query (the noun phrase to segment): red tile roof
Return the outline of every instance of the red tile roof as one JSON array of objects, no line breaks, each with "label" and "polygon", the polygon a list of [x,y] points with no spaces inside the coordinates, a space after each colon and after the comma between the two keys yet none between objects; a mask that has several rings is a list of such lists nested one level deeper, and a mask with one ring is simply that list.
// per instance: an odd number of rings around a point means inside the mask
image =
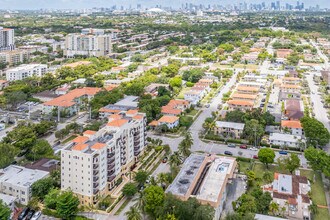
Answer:
[{"label": "red tile roof", "polygon": [[281,123],[281,127],[296,128],[302,128],[300,121],[292,120],[282,120]]},{"label": "red tile roof", "polygon": [[165,123],[171,123],[171,124],[179,120],[179,117],[173,116],[162,116],[158,121],[158,122]]},{"label": "red tile roof", "polygon": [[59,97],[53,99],[49,101],[44,103],[44,105],[51,106],[65,107],[69,107],[75,105],[74,99],[79,98],[85,95],[92,96],[93,96],[102,90],[100,88],[88,87],[84,87],[86,88],[81,88],[75,89],[66,94]]},{"label": "red tile roof", "polygon": [[88,141],[90,139],[87,137],[83,136],[80,136],[76,137],[76,138],[72,140],[72,142],[79,143],[84,143]]},{"label": "red tile roof", "polygon": [[124,119],[117,119],[119,120],[114,120],[108,123],[107,126],[117,127],[121,127],[127,123],[128,123],[128,120]]}]

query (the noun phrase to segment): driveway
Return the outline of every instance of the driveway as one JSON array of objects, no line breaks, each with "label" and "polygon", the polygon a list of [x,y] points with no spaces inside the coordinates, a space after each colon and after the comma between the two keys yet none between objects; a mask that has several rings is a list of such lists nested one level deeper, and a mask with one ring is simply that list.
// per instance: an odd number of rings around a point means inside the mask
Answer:
[{"label": "driveway", "polygon": [[246,190],[245,191],[246,182],[240,178],[234,178],[231,184],[227,184],[227,196],[222,214],[225,213],[225,214],[230,213],[234,211],[232,206],[232,202],[237,200]]}]

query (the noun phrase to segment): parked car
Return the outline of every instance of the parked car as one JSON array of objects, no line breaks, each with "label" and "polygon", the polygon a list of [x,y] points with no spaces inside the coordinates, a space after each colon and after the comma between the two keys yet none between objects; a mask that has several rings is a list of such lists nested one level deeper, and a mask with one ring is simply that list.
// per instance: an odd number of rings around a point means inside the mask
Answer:
[{"label": "parked car", "polygon": [[289,153],[287,151],[281,150],[283,151],[279,151],[279,154],[283,155],[287,155]]},{"label": "parked car", "polygon": [[254,155],[253,158],[254,159],[258,159],[258,155]]},{"label": "parked car", "polygon": [[33,216],[35,212],[34,210],[30,210],[27,215],[25,219],[26,220],[31,220],[31,219]]},{"label": "parked car", "polygon": [[248,149],[250,150],[257,151],[259,149],[255,147],[251,147],[251,148]]},{"label": "parked car", "polygon": [[231,155],[232,157],[233,153],[229,151],[225,151],[224,154],[227,155]]},{"label": "parked car", "polygon": [[37,211],[37,213],[36,211],[31,219],[32,220],[38,220],[39,219],[41,215],[41,211]]},{"label": "parked car", "polygon": [[231,143],[227,145],[228,147],[235,148],[237,146],[235,144]]},{"label": "parked car", "polygon": [[27,207],[25,208],[24,208],[22,212],[20,214],[18,218],[18,220],[23,220],[30,210],[31,209]]},{"label": "parked car", "polygon": [[243,149],[247,149],[247,145],[241,145],[240,148]]},{"label": "parked car", "polygon": [[210,104],[206,104],[205,107],[208,108],[210,107]]},{"label": "parked car", "polygon": [[166,158],[165,156],[162,160],[163,163],[166,163],[168,160],[167,156]]}]

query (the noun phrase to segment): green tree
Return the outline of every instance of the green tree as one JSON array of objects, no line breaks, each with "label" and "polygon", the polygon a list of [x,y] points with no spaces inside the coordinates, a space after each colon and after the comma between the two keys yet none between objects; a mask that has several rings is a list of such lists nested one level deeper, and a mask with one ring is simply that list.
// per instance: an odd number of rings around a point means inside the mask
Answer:
[{"label": "green tree", "polygon": [[227,113],[226,114],[225,119],[226,121],[235,122],[241,123],[245,121],[243,120],[244,112],[237,110],[233,110],[235,111],[231,111]]},{"label": "green tree", "polygon": [[259,150],[258,155],[259,161],[263,163],[267,166],[267,170],[268,169],[268,165],[274,162],[275,154],[273,150],[269,148],[263,148]]},{"label": "green tree", "polygon": [[263,180],[267,183],[271,183],[273,180],[273,173],[269,172],[270,171],[265,171],[267,172],[264,172],[263,176]]},{"label": "green tree", "polygon": [[176,87],[180,88],[182,84],[182,78],[181,76],[178,76],[174,77],[169,80],[169,84],[172,88]]},{"label": "green tree", "polygon": [[56,209],[56,206],[59,195],[60,195],[60,191],[59,190],[54,188],[55,189],[51,189],[45,197],[44,199],[44,203],[47,208],[52,209]]},{"label": "green tree", "polygon": [[65,192],[61,192],[57,199],[56,205],[56,209],[57,213],[61,218],[65,219],[69,219],[76,215],[78,213],[79,199],[70,191],[63,191]]},{"label": "green tree", "polygon": [[128,183],[123,187],[122,191],[123,195],[129,197],[133,197],[137,192],[138,191],[137,188],[134,183]]},{"label": "green tree", "polygon": [[26,154],[26,158],[29,160],[33,160],[34,161],[38,160],[42,158],[49,158],[53,157],[53,150],[49,143],[46,140],[42,139],[38,139],[31,149],[30,150],[28,154]]},{"label": "green tree", "polygon": [[125,213],[125,215],[127,218],[127,220],[141,220],[143,219],[141,214],[137,207],[132,206],[131,208],[130,206],[130,210]]},{"label": "green tree", "polygon": [[276,202],[271,202],[269,206],[269,211],[274,215],[278,215],[276,214],[280,211],[279,206]]},{"label": "green tree", "polygon": [[289,157],[281,158],[278,159],[278,163],[280,167],[285,169],[289,171],[292,174],[298,167],[299,169],[300,164],[300,160],[297,154],[292,153]]},{"label": "green tree", "polygon": [[255,214],[253,213],[247,213],[243,216],[238,213],[233,213],[235,212],[226,214],[226,216],[224,220],[255,220],[255,216],[254,218]]},{"label": "green tree", "polygon": [[14,130],[10,131],[7,135],[3,140],[4,142],[9,144],[13,143],[14,146],[22,150],[29,150],[35,143],[37,139],[36,135],[32,127],[28,127],[25,125],[18,125]]},{"label": "green tree", "polygon": [[16,108],[17,105],[22,102],[26,100],[27,99],[27,95],[24,92],[20,91],[15,91],[13,92],[8,93],[4,92],[6,93],[4,94],[6,98],[7,102],[7,104],[11,105],[13,107],[11,108]]},{"label": "green tree", "polygon": [[240,215],[244,215],[247,213],[255,213],[257,209],[255,198],[252,195],[248,194],[242,194],[237,200],[233,202],[233,207],[235,212],[239,213]]},{"label": "green tree", "polygon": [[300,119],[302,126],[304,130],[305,136],[307,137],[308,143],[316,147],[319,146],[324,146],[329,143],[330,139],[330,134],[328,130],[324,126],[321,122],[314,118],[308,117],[304,117]]},{"label": "green tree", "polygon": [[147,213],[154,217],[156,216],[156,210],[160,207],[161,207],[164,201],[165,193],[164,195],[164,190],[159,186],[150,185],[144,190],[143,195],[144,200],[145,204],[144,208],[145,208],[146,213]]},{"label": "green tree", "polygon": [[313,148],[315,147],[308,147],[304,152],[305,156],[312,168],[314,170],[323,172],[325,176],[330,177],[330,167],[329,160],[330,162],[330,157],[325,151],[318,149]]},{"label": "green tree", "polygon": [[210,207],[212,206],[205,205],[201,205],[203,206],[199,206],[195,211],[195,213],[193,217],[194,220],[212,220],[214,217],[214,208]]},{"label": "green tree", "polygon": [[39,198],[39,199],[43,200],[45,197],[50,191],[54,186],[54,181],[52,178],[48,177],[48,178],[41,179],[33,183],[31,187],[32,196],[35,197]]},{"label": "green tree", "polygon": [[10,208],[0,199],[0,219],[6,220],[10,218],[11,212]]},{"label": "green tree", "polygon": [[245,125],[243,133],[244,133],[244,136],[248,138],[251,143],[255,143],[256,146],[258,144],[258,140],[260,140],[265,131],[264,128],[264,126],[257,121],[259,120],[254,119],[250,119],[252,120],[247,121]]},{"label": "green tree", "polygon": [[187,157],[191,154],[191,147],[193,143],[193,140],[190,132],[186,132],[184,136],[184,138],[180,143],[178,148],[181,155],[186,158]]},{"label": "green tree", "polygon": [[141,170],[137,172],[135,176],[135,180],[138,184],[139,186],[143,186],[148,178],[149,174],[145,171]]},{"label": "green tree", "polygon": [[7,166],[13,162],[15,157],[19,152],[19,150],[15,147],[12,145],[8,143],[0,143],[0,168],[3,168]]}]

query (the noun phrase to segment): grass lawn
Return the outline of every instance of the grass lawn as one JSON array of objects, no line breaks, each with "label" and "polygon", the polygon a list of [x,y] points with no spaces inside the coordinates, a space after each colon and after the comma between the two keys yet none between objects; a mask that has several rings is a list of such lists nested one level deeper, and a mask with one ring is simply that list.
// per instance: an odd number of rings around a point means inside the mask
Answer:
[{"label": "grass lawn", "polygon": [[233,66],[235,67],[233,68],[243,68],[251,70],[257,70],[258,69],[258,65],[250,64],[244,65],[246,64],[237,64]]},{"label": "grass lawn", "polygon": [[198,112],[199,111],[195,109],[186,114],[188,116],[194,117]]},{"label": "grass lawn", "polygon": [[62,144],[68,143],[70,141],[77,137],[76,135],[73,135],[69,137],[62,142]]},{"label": "grass lawn", "polygon": [[264,164],[260,163],[255,163],[253,169],[253,170],[255,173],[257,178],[260,178],[262,180],[262,184],[266,184],[268,183],[264,182],[263,178],[263,174],[268,171],[272,173],[277,172],[286,173],[284,174],[289,174],[288,172],[284,172],[280,170],[278,166],[271,165],[270,164],[268,170],[267,168]]},{"label": "grass lawn", "polygon": [[328,210],[329,209],[319,208],[318,209],[318,213],[314,216],[313,220],[330,220],[330,216]]},{"label": "grass lawn", "polygon": [[250,164],[252,163],[249,162],[239,161],[239,169],[240,173],[244,173],[250,168]]},{"label": "grass lawn", "polygon": [[179,99],[184,99],[184,93],[190,90],[192,88],[190,87],[186,87],[182,89],[176,98]]}]

